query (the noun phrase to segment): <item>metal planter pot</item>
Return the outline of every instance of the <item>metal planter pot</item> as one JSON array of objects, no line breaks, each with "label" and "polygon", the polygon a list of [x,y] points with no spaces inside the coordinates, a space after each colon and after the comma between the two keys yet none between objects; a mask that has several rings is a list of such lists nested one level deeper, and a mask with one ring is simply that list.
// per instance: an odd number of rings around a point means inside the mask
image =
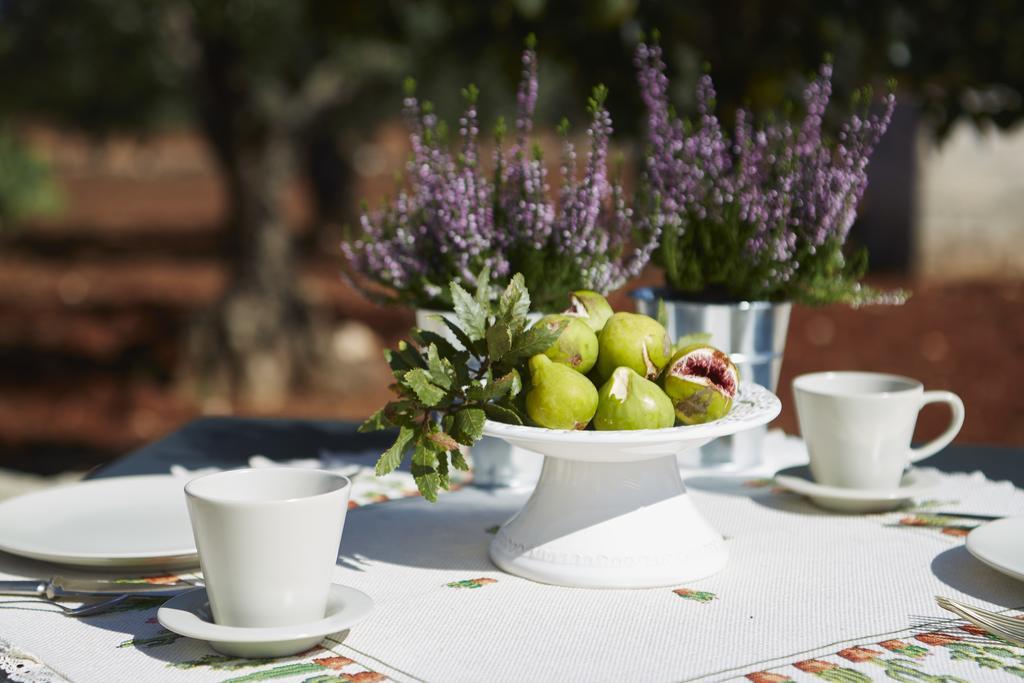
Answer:
[{"label": "metal planter pot", "polygon": [[[659,299],[664,301],[667,314],[667,329],[673,339],[692,333],[711,333],[710,343],[728,353],[736,365],[743,380],[756,382],[776,393],[792,304],[760,301],[725,303],[705,303],[673,299],[669,289],[645,288],[631,292],[638,312],[657,318]],[[723,437],[683,457],[679,463],[687,468],[742,469],[762,463],[762,443],[767,427],[760,427],[733,436]]]}]

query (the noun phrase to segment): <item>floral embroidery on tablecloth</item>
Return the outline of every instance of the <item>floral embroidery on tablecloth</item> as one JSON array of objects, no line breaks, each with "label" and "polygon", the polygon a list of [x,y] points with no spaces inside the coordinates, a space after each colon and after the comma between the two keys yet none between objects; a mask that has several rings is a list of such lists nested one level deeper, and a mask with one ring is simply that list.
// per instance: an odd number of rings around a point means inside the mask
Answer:
[{"label": "floral embroidery on tablecloth", "polygon": [[942,534],[957,537],[964,537],[977,526],[979,522],[965,523],[963,519],[955,516],[918,514],[902,517],[897,524],[901,526],[926,527],[938,529]]},{"label": "floral embroidery on tablecloth", "polygon": [[[333,655],[334,656],[319,657],[307,662],[292,663],[252,672],[239,676],[226,679],[220,683],[251,683],[309,674],[314,675],[303,679],[303,683],[378,683],[388,680],[382,674],[365,669],[348,657]],[[353,666],[363,669],[359,671],[342,671]]]},{"label": "floral embroidery on tablecloth", "polygon": [[142,638],[137,637],[124,641],[117,646],[119,648],[138,648],[136,649],[159,647],[171,644],[183,637],[170,631],[163,630],[163,631],[153,636]]},{"label": "floral embroidery on tablecloth", "polygon": [[717,595],[715,593],[704,591],[697,591],[687,588],[678,588],[671,591],[676,595],[682,598],[702,603],[707,603],[717,599]]},{"label": "floral embroidery on tablecloth", "polygon": [[783,487],[776,485],[773,478],[754,478],[743,482],[742,487],[750,489],[766,489],[770,494],[777,495],[797,495]]},{"label": "floral embroidery on tablecloth", "polygon": [[445,584],[448,588],[479,588],[489,584],[497,583],[497,579],[489,578],[478,578],[474,579],[471,579],[456,581]]},{"label": "floral embroidery on tablecloth", "polygon": [[[224,679],[221,683],[254,683],[303,675],[303,683],[344,683],[377,683],[388,680],[384,675],[367,669],[354,660],[317,645],[306,652],[290,657],[274,660],[241,658],[212,652],[190,660],[168,663],[168,668],[188,670],[203,668],[215,671],[238,671],[244,669],[254,669],[249,672]],[[118,647],[157,647],[174,643],[180,637],[165,631],[149,639],[134,639],[123,643]]]},{"label": "floral embroidery on tablecloth", "polygon": [[113,580],[112,583],[123,585],[125,584],[134,585],[148,584],[151,585],[172,585],[183,582],[190,582],[188,577],[173,574],[168,575],[120,578]]},{"label": "floral embroidery on tablecloth", "polygon": [[922,681],[930,683],[966,683],[970,678],[962,678],[963,670],[951,671],[952,664],[974,664],[978,672],[997,671],[1019,678],[1024,678],[1024,648],[998,638],[971,624],[960,622],[941,630],[928,631],[898,639],[890,639],[874,643],[865,643],[845,648],[832,654],[794,662],[772,670],[749,673],[744,677],[753,683],[792,683],[795,678],[785,670],[789,667],[823,680],[845,683],[867,683],[871,681]]}]

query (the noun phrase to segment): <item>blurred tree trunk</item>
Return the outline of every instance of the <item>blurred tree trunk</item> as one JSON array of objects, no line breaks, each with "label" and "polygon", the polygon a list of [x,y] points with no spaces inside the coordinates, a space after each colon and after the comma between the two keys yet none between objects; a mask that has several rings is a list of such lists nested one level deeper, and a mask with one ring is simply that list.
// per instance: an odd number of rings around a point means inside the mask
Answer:
[{"label": "blurred tree trunk", "polygon": [[352,144],[347,140],[339,140],[329,122],[321,122],[316,125],[306,145],[305,165],[316,212],[316,218],[313,224],[307,247],[313,253],[337,253],[337,248],[343,237],[341,226],[350,223],[354,218],[355,198],[352,193],[355,183],[355,171],[350,160],[352,153]]},{"label": "blurred tree trunk", "polygon": [[[204,399],[245,400],[266,407],[278,406],[290,389],[316,381],[337,390],[343,368],[352,371],[331,347],[327,322],[318,319],[302,297],[296,264],[298,246],[286,217],[284,193],[294,176],[310,176],[311,149],[324,144],[324,154],[317,158],[323,172],[317,187],[321,218],[343,211],[347,195],[329,185],[344,182],[350,166],[334,150],[332,116],[358,100],[364,86],[381,73],[392,73],[404,61],[393,46],[377,40],[350,38],[307,56],[301,69],[291,69],[288,55],[271,58],[253,22],[265,31],[286,30],[281,23],[307,14],[311,6],[268,1],[253,5],[253,16],[234,12],[230,4],[181,1],[172,3],[163,23],[170,52],[182,61],[196,88],[194,100],[201,128],[221,168],[229,199],[225,262],[230,265],[228,285],[216,305],[197,319],[190,331],[181,379]],[[291,49],[308,48],[301,36]]]},{"label": "blurred tree trunk", "polygon": [[260,144],[238,151],[236,168],[225,169],[232,209],[230,222],[227,259],[231,269],[227,288],[218,303],[198,319],[192,335],[191,360],[207,386],[199,385],[208,393],[242,398],[264,406],[273,406],[279,403],[291,387],[305,381],[315,360],[315,345],[308,308],[299,291],[291,234],[284,215],[283,193],[292,172],[294,150],[287,134],[275,132]]},{"label": "blurred tree trunk", "polygon": [[[319,360],[311,315],[299,287],[292,234],[285,215],[284,194],[302,150],[301,134],[286,116],[262,109],[254,102],[262,93],[247,90],[240,66],[233,61],[230,43],[199,35],[202,54],[199,66],[200,117],[205,135],[220,164],[230,202],[225,260],[229,265],[229,280],[223,295],[213,307],[197,318],[190,331],[186,358],[185,379],[203,398],[240,399],[265,407],[278,406],[292,387],[306,383]],[[281,96],[272,84],[268,88],[271,98]]]}]

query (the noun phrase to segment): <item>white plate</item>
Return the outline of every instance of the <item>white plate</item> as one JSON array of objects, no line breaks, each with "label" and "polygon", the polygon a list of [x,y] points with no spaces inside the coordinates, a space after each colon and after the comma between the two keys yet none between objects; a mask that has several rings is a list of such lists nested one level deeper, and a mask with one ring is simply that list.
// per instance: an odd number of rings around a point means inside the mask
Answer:
[{"label": "white plate", "polygon": [[940,483],[940,477],[932,471],[912,469],[905,474],[900,486],[896,489],[878,490],[850,489],[823,485],[802,477],[787,475],[776,475],[775,480],[778,485],[791,491],[808,497],[820,507],[842,512],[855,513],[887,511],[898,508],[914,498],[932,489]]},{"label": "white plate", "polygon": [[1024,517],[1012,517],[997,520],[978,526],[967,535],[966,546],[968,551],[976,558],[994,569],[1024,582]]},{"label": "white plate", "polygon": [[305,651],[322,641],[324,636],[349,629],[370,614],[374,605],[373,599],[361,591],[334,583],[330,590],[326,615],[323,619],[303,624],[265,628],[247,628],[216,625],[213,621],[205,588],[188,591],[168,601],[158,610],[157,619],[164,628],[180,635],[205,641],[222,654],[241,657],[281,657]]},{"label": "white plate", "polygon": [[0,550],[17,555],[60,564],[99,567],[173,567],[197,564],[197,554],[185,501],[184,479],[167,475],[150,475],[91,480],[26,494],[0,503]]}]

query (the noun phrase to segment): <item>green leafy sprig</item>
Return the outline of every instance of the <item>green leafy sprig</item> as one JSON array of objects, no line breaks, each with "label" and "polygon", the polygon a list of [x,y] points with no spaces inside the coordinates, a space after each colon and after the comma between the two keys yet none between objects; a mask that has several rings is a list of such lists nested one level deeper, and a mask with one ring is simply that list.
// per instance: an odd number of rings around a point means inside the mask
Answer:
[{"label": "green leafy sprig", "polygon": [[496,303],[490,297],[489,273],[485,270],[479,277],[474,295],[454,281],[449,284],[456,320],[437,315],[450,335],[419,329],[411,331],[412,344],[403,341],[393,350],[385,350],[385,357],[393,373],[396,398],[374,414],[359,429],[364,432],[398,427],[396,441],[382,454],[376,465],[376,475],[383,476],[399,467],[407,453],[411,452],[411,470],[421,494],[434,502],[440,489],[450,489],[449,468],[468,470],[462,449],[481,439],[486,419],[519,425],[526,422],[519,400],[523,390],[525,365],[529,358],[554,344],[566,324],[528,327],[531,299],[522,275],[517,272]]}]

